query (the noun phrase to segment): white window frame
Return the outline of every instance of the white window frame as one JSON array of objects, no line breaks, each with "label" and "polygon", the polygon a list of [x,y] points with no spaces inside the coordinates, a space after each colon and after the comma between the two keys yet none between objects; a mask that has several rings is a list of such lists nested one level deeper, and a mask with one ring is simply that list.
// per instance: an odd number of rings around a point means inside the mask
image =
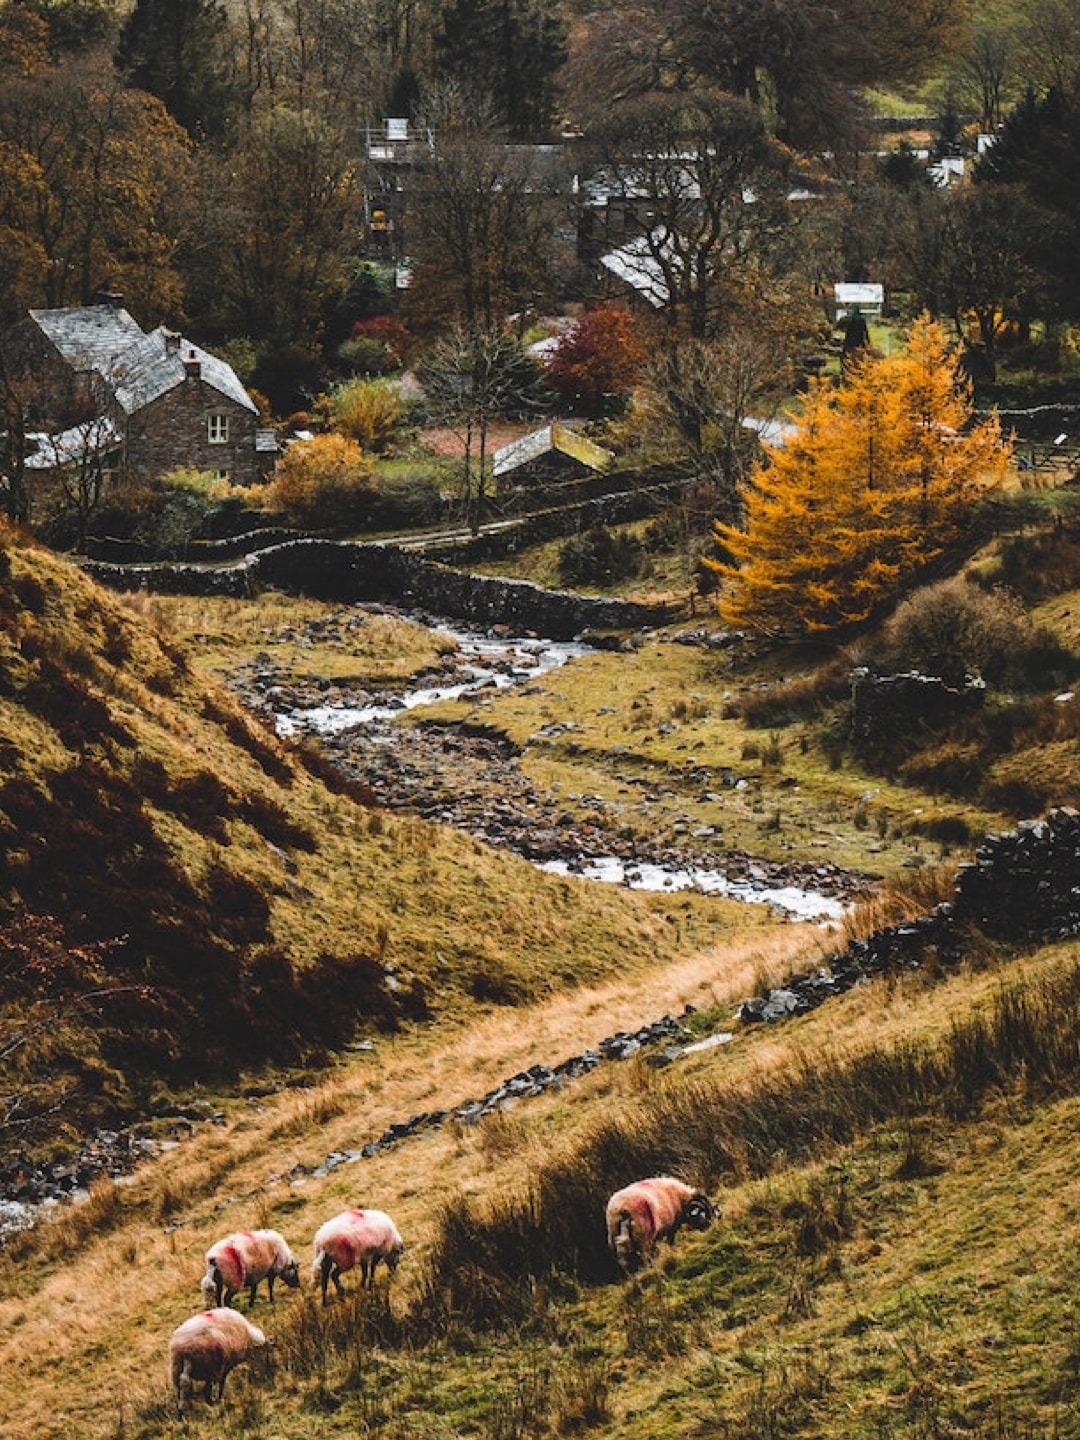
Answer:
[{"label": "white window frame", "polygon": [[229,443],[230,435],[230,417],[228,413],[219,411],[208,414],[207,419],[207,439],[209,444],[214,445]]}]

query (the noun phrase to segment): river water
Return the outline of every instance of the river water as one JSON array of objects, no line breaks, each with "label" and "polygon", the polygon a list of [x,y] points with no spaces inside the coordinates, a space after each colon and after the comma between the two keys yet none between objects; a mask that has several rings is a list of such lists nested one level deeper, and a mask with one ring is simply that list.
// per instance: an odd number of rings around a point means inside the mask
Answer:
[{"label": "river water", "polygon": [[405,711],[474,694],[489,688],[505,689],[532,681],[591,651],[584,643],[515,638],[498,638],[453,629],[443,624],[431,627],[456,642],[463,676],[452,683],[422,687],[362,706],[330,705],[290,711],[275,717],[278,734],[290,737],[302,732],[327,735],[395,718]]},{"label": "river water", "polygon": [[[361,704],[338,703],[291,707],[275,714],[275,729],[284,737],[308,735],[324,739],[335,759],[344,759],[351,772],[370,783],[373,771],[356,758],[377,748],[393,748],[401,736],[393,722],[404,713],[443,701],[534,682],[591,651],[587,644],[522,637],[495,636],[437,624],[437,632],[452,639],[458,647],[453,677],[392,695],[365,696]],[[695,858],[663,856],[642,860],[639,845],[634,856],[598,853],[595,844],[554,857],[540,853],[519,834],[508,836],[504,827],[495,826],[482,837],[524,855],[546,871],[643,891],[666,892],[690,891],[769,906],[777,915],[794,920],[830,923],[844,915],[849,899],[787,882],[780,868],[741,859],[736,866],[720,855]],[[409,760],[395,771],[395,783],[409,784],[405,771],[415,772],[422,749],[415,731],[401,745]],[[455,824],[452,802],[429,808],[428,814]],[[476,790],[473,785],[473,803],[460,823],[477,834]],[[496,807],[505,789],[505,769],[491,778]],[[455,785],[452,761],[441,781],[444,792]],[[463,766],[457,784],[470,789]]]}]

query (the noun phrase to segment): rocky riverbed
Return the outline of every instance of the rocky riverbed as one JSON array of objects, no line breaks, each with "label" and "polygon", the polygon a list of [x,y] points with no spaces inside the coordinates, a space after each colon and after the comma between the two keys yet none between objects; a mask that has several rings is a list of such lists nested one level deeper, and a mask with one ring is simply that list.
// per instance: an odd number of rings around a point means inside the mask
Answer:
[{"label": "rocky riverbed", "polygon": [[[543,672],[569,662],[586,647],[569,641],[557,645],[534,637],[456,632],[460,646],[431,670],[413,677],[407,692],[372,691],[315,676],[297,678],[264,653],[229,678],[247,705],[290,734],[313,736],[344,773],[365,784],[378,804],[450,826],[548,868],[655,889],[696,887],[773,905],[779,913],[799,918],[831,918],[867,888],[867,881],[829,862],[780,864],[721,847],[719,836],[688,833],[686,844],[650,841],[640,827],[633,832],[600,796],[582,797],[573,811],[536,785],[521,766],[519,754],[506,738],[456,725],[422,723],[402,726],[394,717],[433,698],[534,683]],[[141,1162],[182,1141],[197,1123],[222,1123],[223,1116],[199,1113],[177,1117],[174,1124],[95,1132],[67,1159],[41,1164],[14,1156],[0,1166],[0,1238],[31,1224],[58,1204],[83,1196],[98,1177],[121,1178]],[[608,1037],[593,1050],[549,1068],[541,1064],[453,1113],[415,1116],[356,1149],[357,1158],[449,1117],[467,1124],[512,1100],[564,1083],[603,1059],[620,1059],[642,1047],[667,1061],[687,1042],[679,1022],[666,1017],[631,1035]],[[311,654],[327,639],[340,638],[357,619],[355,609],[319,621],[295,639]],[[704,789],[740,785],[740,775],[698,773],[694,783]],[[654,797],[642,786],[638,803],[646,814]],[[669,1056],[660,1042],[676,1046]]]},{"label": "rocky riverbed", "polygon": [[[373,692],[319,677],[297,680],[264,656],[230,678],[248,707],[273,720],[284,735],[314,737],[342,771],[365,786],[380,805],[445,824],[546,867],[648,889],[697,889],[770,904],[779,913],[802,919],[835,919],[846,905],[869,889],[869,881],[827,860],[775,862],[724,847],[711,829],[685,824],[686,839],[658,841],[632,826],[598,795],[584,796],[573,810],[539,788],[522,769],[519,752],[505,737],[450,723],[399,724],[396,716],[431,700],[534,682],[541,673],[571,660],[586,647],[500,634],[456,633],[458,652],[444,656],[437,668],[415,677],[406,691]],[[753,781],[728,770],[716,775],[699,768],[693,783],[703,793],[748,785]],[[571,718],[547,727],[540,739],[556,739],[573,729]],[[653,798],[643,784],[637,806],[645,814]]]}]

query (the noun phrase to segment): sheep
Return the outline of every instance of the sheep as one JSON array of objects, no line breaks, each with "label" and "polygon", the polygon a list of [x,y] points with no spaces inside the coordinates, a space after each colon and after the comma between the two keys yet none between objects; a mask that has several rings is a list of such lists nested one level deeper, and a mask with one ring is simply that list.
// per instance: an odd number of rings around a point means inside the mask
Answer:
[{"label": "sheep", "polygon": [[364,1286],[372,1286],[379,1260],[383,1260],[391,1273],[396,1270],[403,1248],[403,1241],[393,1221],[382,1211],[371,1209],[349,1209],[323,1224],[314,1237],[315,1256],[312,1268],[313,1280],[321,1285],[323,1304],[327,1302],[328,1281],[332,1279],[339,1295],[345,1294],[340,1278],[342,1273],[359,1265]]},{"label": "sheep", "polygon": [[207,1305],[232,1305],[233,1297],[246,1286],[249,1292],[249,1309],[254,1305],[258,1283],[266,1278],[270,1301],[274,1301],[274,1283],[279,1278],[292,1289],[299,1286],[299,1262],[280,1233],[271,1229],[235,1232],[216,1242],[206,1253],[207,1270],[201,1282],[202,1292]]},{"label": "sheep", "polygon": [[192,1316],[175,1329],[170,1339],[168,1371],[170,1382],[176,1393],[178,1417],[183,1419],[186,1400],[195,1384],[203,1383],[206,1403],[213,1403],[215,1383],[218,1401],[222,1398],[226,1378],[233,1368],[251,1358],[252,1352],[268,1343],[264,1332],[230,1307],[216,1307]]},{"label": "sheep", "polygon": [[623,1272],[629,1274],[650,1259],[661,1239],[672,1243],[681,1226],[700,1231],[707,1230],[716,1218],[716,1211],[706,1195],[672,1176],[660,1176],[636,1181],[611,1196],[606,1207],[607,1232],[609,1243]]}]

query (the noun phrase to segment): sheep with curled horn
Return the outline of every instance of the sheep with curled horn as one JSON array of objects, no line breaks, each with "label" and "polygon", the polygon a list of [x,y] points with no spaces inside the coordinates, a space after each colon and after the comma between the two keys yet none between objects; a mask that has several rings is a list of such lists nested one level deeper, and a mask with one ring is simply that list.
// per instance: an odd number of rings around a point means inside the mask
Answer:
[{"label": "sheep with curled horn", "polygon": [[606,1225],[609,1244],[622,1271],[628,1276],[651,1259],[660,1241],[673,1242],[680,1228],[705,1232],[717,1219],[715,1207],[703,1192],[672,1176],[658,1176],[635,1181],[611,1196],[606,1207]]}]

